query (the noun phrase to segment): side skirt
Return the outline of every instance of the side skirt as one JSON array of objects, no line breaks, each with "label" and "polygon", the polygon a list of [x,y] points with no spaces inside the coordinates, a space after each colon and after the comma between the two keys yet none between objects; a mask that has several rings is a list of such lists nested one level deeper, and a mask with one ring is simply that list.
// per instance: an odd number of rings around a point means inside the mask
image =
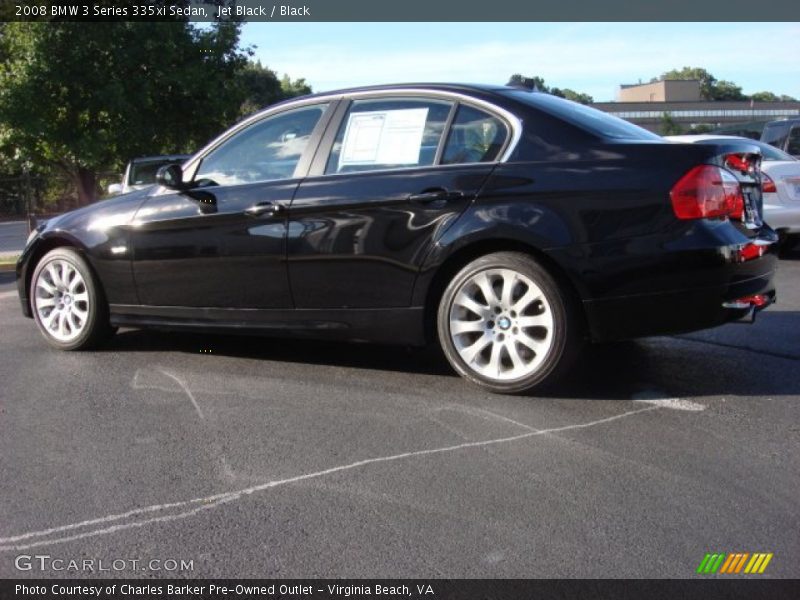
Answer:
[{"label": "side skirt", "polygon": [[333,339],[403,345],[421,346],[425,344],[424,307],[373,309],[234,309],[221,308],[129,305],[111,304],[110,309],[110,321],[113,326],[148,328],[287,337],[302,337],[316,339]]}]

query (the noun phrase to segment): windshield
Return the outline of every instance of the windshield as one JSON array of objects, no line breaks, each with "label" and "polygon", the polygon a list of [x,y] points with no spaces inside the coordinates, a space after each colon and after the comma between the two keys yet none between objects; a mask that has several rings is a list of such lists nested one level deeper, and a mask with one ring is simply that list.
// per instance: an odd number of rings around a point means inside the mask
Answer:
[{"label": "windshield", "polygon": [[501,93],[561,119],[602,138],[625,140],[652,140],[664,141],[661,137],[639,126],[596,109],[544,93],[531,92],[520,90],[505,90]]}]

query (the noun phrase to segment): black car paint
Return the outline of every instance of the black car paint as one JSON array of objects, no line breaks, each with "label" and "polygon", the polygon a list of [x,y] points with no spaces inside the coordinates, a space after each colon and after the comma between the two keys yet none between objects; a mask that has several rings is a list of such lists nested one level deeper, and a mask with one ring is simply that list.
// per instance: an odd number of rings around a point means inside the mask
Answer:
[{"label": "black car paint", "polygon": [[[592,338],[600,341],[710,327],[742,316],[744,311],[722,308],[722,302],[755,293],[774,294],[775,233],[763,224],[747,226],[727,219],[677,220],[672,212],[668,191],[687,170],[700,163],[720,164],[726,151],[758,153],[758,149],[739,142],[723,147],[603,139],[534,107],[484,86],[406,86],[462,102],[490,103],[517,116],[524,127],[519,141],[506,162],[431,167],[351,174],[323,175],[324,163],[351,91],[335,95],[292,180],[176,192],[154,187],[81,209],[48,222],[25,250],[16,267],[24,313],[29,316],[28,288],[34,263],[49,247],[64,242],[83,252],[103,284],[114,324],[280,333],[421,345],[429,338],[430,314],[445,277],[478,251],[521,248],[539,257],[583,305]],[[741,264],[736,251],[757,238],[766,250],[765,255]],[[755,202],[761,202],[757,176],[736,174]],[[254,217],[245,212],[246,207],[272,201],[279,210]],[[410,195],[433,191],[445,192],[439,200],[411,201]],[[391,87],[376,87],[367,93],[376,96],[408,95]]]}]

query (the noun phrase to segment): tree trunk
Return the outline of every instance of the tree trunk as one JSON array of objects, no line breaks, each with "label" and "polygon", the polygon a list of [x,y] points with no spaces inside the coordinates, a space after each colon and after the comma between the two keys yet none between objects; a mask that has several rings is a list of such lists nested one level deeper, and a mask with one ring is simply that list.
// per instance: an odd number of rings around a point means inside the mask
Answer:
[{"label": "tree trunk", "polygon": [[93,203],[97,198],[97,178],[95,172],[79,166],[73,174],[73,179],[77,187],[79,202],[79,206],[84,206]]}]

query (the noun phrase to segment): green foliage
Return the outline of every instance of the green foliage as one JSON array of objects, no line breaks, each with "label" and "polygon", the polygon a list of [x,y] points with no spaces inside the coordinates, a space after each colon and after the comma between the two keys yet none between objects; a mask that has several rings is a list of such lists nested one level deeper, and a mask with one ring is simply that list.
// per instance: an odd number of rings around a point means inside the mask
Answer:
[{"label": "green foliage", "polygon": [[0,55],[7,59],[0,63],[0,143],[7,156],[14,147],[13,159],[45,168],[55,166],[73,177],[83,201],[95,198],[96,172],[112,168],[119,169],[129,158],[142,155],[195,150],[238,117],[244,93],[235,82],[236,73],[246,64],[249,51],[239,49],[239,24],[219,22],[203,30],[187,22],[144,23],[115,22],[111,23],[4,23],[0,40]]},{"label": "green foliage", "polygon": [[593,97],[587,94],[574,91],[568,88],[561,89],[556,87],[552,88],[546,85],[545,80],[539,76],[530,77],[526,77],[520,74],[513,74],[506,85],[518,87],[530,90],[534,90],[542,92],[583,104],[589,104],[595,101]]},{"label": "green foliage", "polygon": [[793,97],[786,95],[779,96],[772,92],[766,91],[758,92],[749,96],[744,94],[741,87],[730,81],[717,79],[705,69],[696,67],[684,67],[680,69],[676,69],[663,73],[660,78],[652,78],[651,82],[662,80],[681,80],[692,79],[700,81],[700,90],[701,98],[708,100],[718,100],[741,101],[750,99],[761,102],[790,101],[797,101]]},{"label": "green foliage", "polygon": [[277,102],[291,98],[312,93],[311,87],[302,79],[293,80],[286,74],[279,80],[276,73],[268,68],[263,66],[260,61],[254,62],[250,61],[239,71],[237,78],[245,96],[240,108],[240,115],[245,116],[262,109]]},{"label": "green foliage", "polygon": [[661,124],[660,131],[661,135],[679,135],[683,133],[683,131],[681,127],[668,112],[664,112],[661,119]]}]

